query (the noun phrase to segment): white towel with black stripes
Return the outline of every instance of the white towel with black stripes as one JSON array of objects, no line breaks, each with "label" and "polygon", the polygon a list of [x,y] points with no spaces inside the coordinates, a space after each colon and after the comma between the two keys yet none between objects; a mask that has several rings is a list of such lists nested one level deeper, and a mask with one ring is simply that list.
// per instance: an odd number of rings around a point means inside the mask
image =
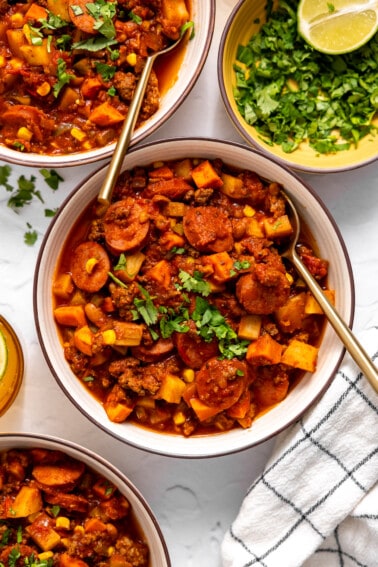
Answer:
[{"label": "white towel with black stripes", "polygon": [[[263,472],[250,488],[242,503],[239,513],[227,532],[222,543],[222,567],[378,567],[378,396],[347,353],[338,373],[321,400],[296,423],[278,437],[272,455]],[[378,356],[378,327],[371,327],[358,338],[376,364]]]}]

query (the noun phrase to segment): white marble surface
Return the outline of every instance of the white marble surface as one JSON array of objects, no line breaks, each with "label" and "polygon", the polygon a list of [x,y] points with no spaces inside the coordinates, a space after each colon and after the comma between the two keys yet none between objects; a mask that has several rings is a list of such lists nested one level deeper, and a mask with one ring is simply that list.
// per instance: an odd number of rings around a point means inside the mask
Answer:
[{"label": "white marble surface", "polygon": [[[43,216],[44,208],[56,208],[75,185],[96,167],[92,165],[60,171],[65,181],[55,193],[48,188],[37,170],[12,166],[12,181],[14,186],[20,175],[37,177],[37,188],[42,192],[45,205],[36,200],[17,214],[7,207],[8,193],[0,186],[0,312],[15,327],[23,344],[26,367],[23,385],[14,405],[0,420],[0,432],[28,432],[53,434],[76,442],[98,452],[125,472],[145,496],[161,525],[174,567],[221,567],[220,544],[224,533],[236,514],[246,490],[262,469],[271,451],[272,441],[238,454],[214,459],[193,460],[175,459],[149,454],[125,445],[94,427],[66,398],[50,374],[39,346],[34,325],[32,303],[33,272],[39,248],[49,220]],[[356,295],[355,331],[370,325],[378,309],[378,161],[365,167],[347,173],[322,176],[304,176],[322,198],[336,219],[348,249],[354,271]],[[218,89],[216,63],[218,43],[224,23],[236,0],[217,0],[217,15],[215,31],[209,57],[197,84],[177,113],[149,140],[177,136],[209,136],[242,142],[225,113]],[[39,233],[38,242],[32,247],[26,246],[23,241],[28,222]]]}]

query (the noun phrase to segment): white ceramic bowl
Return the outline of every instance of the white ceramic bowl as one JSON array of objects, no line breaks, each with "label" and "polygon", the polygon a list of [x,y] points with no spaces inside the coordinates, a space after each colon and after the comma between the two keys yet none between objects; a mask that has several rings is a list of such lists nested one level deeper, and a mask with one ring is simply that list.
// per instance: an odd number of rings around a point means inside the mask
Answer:
[{"label": "white ceramic bowl", "polygon": [[139,491],[124,474],[110,463],[98,455],[87,449],[74,443],[53,436],[24,433],[0,433],[0,453],[12,449],[28,449],[39,448],[62,451],[67,455],[82,462],[90,468],[103,476],[116,486],[129,502],[134,515],[148,544],[150,552],[150,567],[171,567],[168,551],[162,533],[154,516],[149,506]]},{"label": "white ceramic bowl", "polygon": [[[194,24],[194,36],[187,44],[182,61],[173,84],[161,97],[160,109],[134,131],[130,142],[130,146],[137,144],[153,133],[176,111],[186,98],[194,86],[205,63],[209,51],[214,29],[215,19],[215,0],[192,0],[191,5],[191,19]],[[34,153],[22,153],[0,145],[0,159],[4,161],[25,166],[45,168],[75,166],[97,162],[110,157],[114,152],[115,144],[111,144],[102,148],[74,154],[57,156],[47,155],[41,155]]]},{"label": "white ceramic bowl", "polygon": [[[161,434],[127,423],[117,424],[109,421],[102,407],[82,385],[70,369],[65,359],[53,316],[52,283],[55,267],[63,244],[61,235],[68,235],[72,226],[89,203],[96,195],[107,170],[102,167],[70,195],[61,207],[49,228],[41,247],[36,268],[34,284],[34,307],[37,330],[43,352],[53,374],[66,394],[81,412],[97,425],[120,440],[145,450],[171,456],[186,457],[208,457],[235,452],[257,444],[273,436],[298,418],[325,390],[333,378],[344,352],[343,346],[330,326],[326,328],[320,349],[317,371],[304,377],[283,402],[256,420],[249,429],[236,429],[225,433],[185,438],[165,433]],[[171,160],[188,157],[219,158],[228,164],[241,168],[254,170],[258,175],[266,179],[280,182],[300,208],[300,213],[315,238],[321,255],[329,260],[328,286],[336,290],[336,307],[346,322],[351,324],[354,307],[354,287],[351,267],[343,240],[333,219],[313,190],[291,171],[261,153],[239,144],[203,139],[175,139],[145,145],[132,150],[124,159],[123,170],[167,159]]]}]

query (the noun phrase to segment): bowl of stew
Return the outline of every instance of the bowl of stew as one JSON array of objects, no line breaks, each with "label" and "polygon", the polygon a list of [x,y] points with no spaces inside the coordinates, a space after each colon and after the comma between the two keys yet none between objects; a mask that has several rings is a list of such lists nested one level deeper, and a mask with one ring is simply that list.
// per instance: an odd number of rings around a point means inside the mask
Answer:
[{"label": "bowl of stew", "polygon": [[298,252],[346,321],[352,321],[354,302],[354,285],[348,254],[335,222],[314,190],[292,172],[266,156],[243,145],[198,138],[161,141],[132,150],[125,159],[111,203],[103,216],[99,216],[96,196],[107,169],[101,168],[76,189],[61,207],[48,230],[39,253],[34,280],[34,314],[41,347],[55,379],[78,409],[98,426],[127,443],[152,452],[183,457],[206,457],[237,451],[266,440],[293,422],[326,390],[345,351],[301,279],[281,256],[290,238],[292,227],[281,190],[285,190],[298,206],[304,226]]},{"label": "bowl of stew", "polygon": [[[375,63],[378,41],[377,34],[368,44],[349,54],[335,56],[318,52],[305,42],[298,32],[297,11],[299,2],[295,0],[284,2],[277,1],[265,3],[254,0],[240,0],[235,5],[226,22],[220,42],[218,54],[218,81],[225,109],[232,123],[245,141],[288,166],[300,171],[311,173],[324,173],[351,170],[375,161],[378,153],[376,89],[377,85]],[[359,81],[359,76],[364,76],[364,82]]]},{"label": "bowl of stew", "polygon": [[92,3],[74,0],[45,1],[35,0],[26,4],[18,1],[1,7],[0,46],[0,75],[2,87],[0,97],[0,159],[26,166],[59,167],[80,165],[108,158],[112,154],[148,55],[158,52],[175,41],[189,28],[182,43],[171,52],[156,59],[149,80],[131,141],[132,146],[152,133],[174,113],[192,89],[206,60],[213,34],[215,15],[215,0],[182,0],[107,2],[96,0]]},{"label": "bowl of stew", "polygon": [[2,490],[0,498],[1,519],[3,532],[7,534],[7,539],[3,538],[0,553],[1,564],[10,565],[12,558],[23,559],[26,565],[38,560],[46,566],[56,564],[94,567],[99,565],[110,566],[167,567],[171,565],[165,542],[156,520],[147,503],[138,490],[124,474],[103,458],[89,450],[74,443],[51,436],[25,433],[1,434],[0,435],[0,451]]}]

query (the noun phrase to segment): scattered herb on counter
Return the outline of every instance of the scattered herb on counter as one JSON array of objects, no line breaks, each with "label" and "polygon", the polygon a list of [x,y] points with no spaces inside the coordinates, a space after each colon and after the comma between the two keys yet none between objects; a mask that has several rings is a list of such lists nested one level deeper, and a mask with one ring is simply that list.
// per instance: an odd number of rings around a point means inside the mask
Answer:
[{"label": "scattered herb on counter", "polygon": [[[17,213],[25,206],[30,204],[36,198],[43,204],[45,203],[40,191],[36,189],[36,177],[32,174],[28,180],[24,175],[20,175],[17,180],[17,189],[9,183],[9,179],[12,173],[12,168],[8,165],[0,166],[0,185],[4,187],[6,191],[12,193],[6,204]],[[64,179],[54,170],[40,169],[39,172],[48,186],[54,191],[58,189],[59,185]],[[24,243],[30,246],[34,245],[38,237],[36,230],[32,229],[31,223],[27,223],[27,230],[24,235]],[[55,215],[56,209],[45,208],[44,213],[45,217],[50,218]]]},{"label": "scattered herb on counter", "polygon": [[364,46],[354,52],[336,56],[326,55],[316,51],[299,36],[297,29],[297,0],[280,0],[278,9],[269,13],[267,21],[246,45],[239,45],[234,69],[236,76],[234,95],[239,111],[249,125],[253,126],[267,145],[279,144],[286,153],[294,152],[304,140],[319,154],[333,153],[349,149],[370,133],[376,133],[377,127],[372,123],[378,112],[378,38],[377,34]]}]

